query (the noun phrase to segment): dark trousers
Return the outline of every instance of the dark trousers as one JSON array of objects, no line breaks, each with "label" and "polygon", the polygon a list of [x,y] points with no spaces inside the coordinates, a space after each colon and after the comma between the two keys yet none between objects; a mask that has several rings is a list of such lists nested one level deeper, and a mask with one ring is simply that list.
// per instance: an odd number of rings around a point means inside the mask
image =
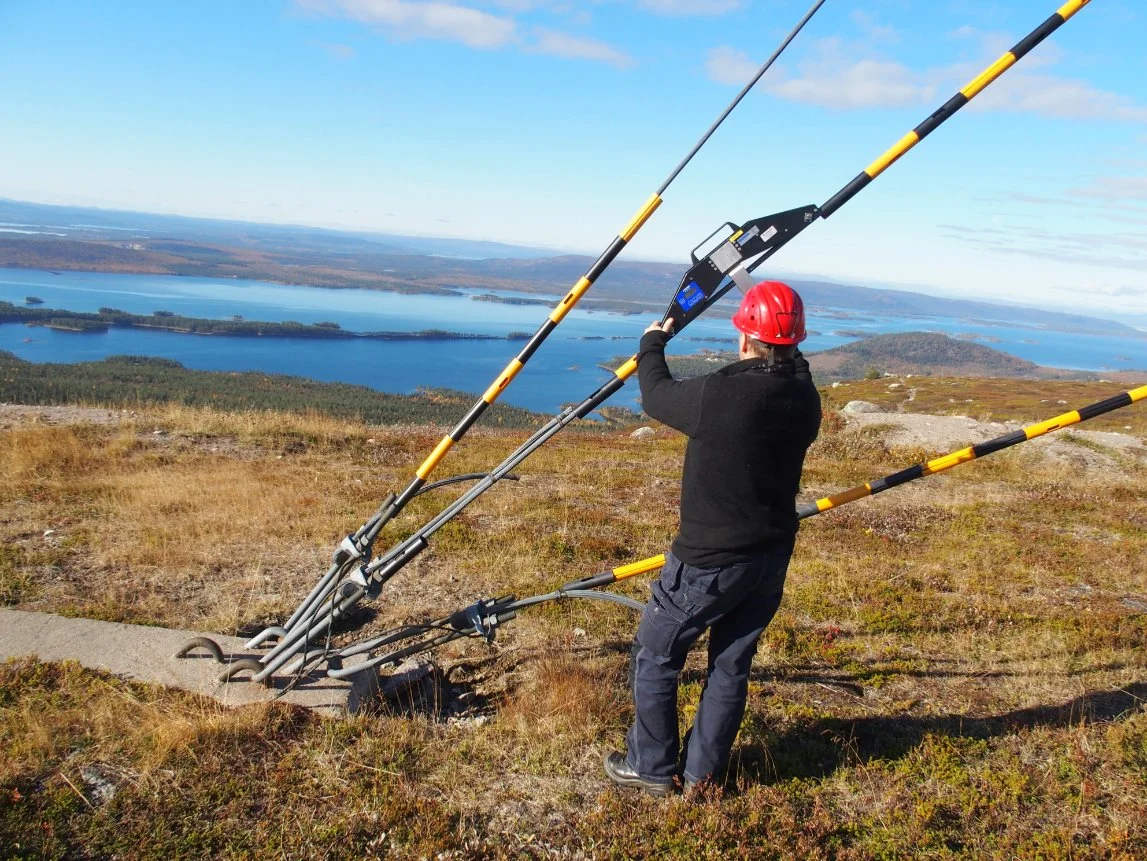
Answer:
[{"label": "dark trousers", "polygon": [[[754,556],[750,561],[713,568],[698,568],[685,564],[669,553],[659,578],[654,583],[636,635],[633,675],[635,721],[627,736],[629,765],[644,779],[670,781],[678,772],[693,782],[711,778],[724,770],[745,709],[750,668],[759,638],[780,605],[787,567],[793,551],[793,542],[782,542]],[[678,681],[689,649],[706,629],[710,630],[707,677],[681,764],[677,708]]]}]

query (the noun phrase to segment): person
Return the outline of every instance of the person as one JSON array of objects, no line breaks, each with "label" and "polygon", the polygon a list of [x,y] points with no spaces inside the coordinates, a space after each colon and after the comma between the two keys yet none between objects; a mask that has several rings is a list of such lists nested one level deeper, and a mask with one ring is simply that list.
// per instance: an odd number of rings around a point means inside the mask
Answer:
[{"label": "person", "polygon": [[[767,280],[750,288],[732,320],[739,333],[739,361],[706,376],[675,381],[663,357],[673,319],[649,326],[641,339],[637,362],[644,412],[688,436],[683,469],[679,528],[638,626],[631,673],[636,718],[627,735],[627,753],[609,752],[603,763],[611,781],[659,795],[672,794],[680,777],[686,788],[721,777],[746,706],[749,673],[758,640],[778,608],[798,526],[795,501],[806,451],[818,434],[821,418],[820,398],[797,344],[806,337],[803,302],[791,286]],[[707,676],[692,727],[680,749],[677,711],[678,681],[689,649],[705,630],[709,631]]]}]

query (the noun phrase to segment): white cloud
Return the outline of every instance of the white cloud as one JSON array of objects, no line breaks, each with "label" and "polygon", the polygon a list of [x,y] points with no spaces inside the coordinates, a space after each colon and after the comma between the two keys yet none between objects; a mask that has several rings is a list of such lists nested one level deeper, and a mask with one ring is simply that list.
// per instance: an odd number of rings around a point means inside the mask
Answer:
[{"label": "white cloud", "polygon": [[638,7],[658,14],[676,16],[719,16],[743,7],[743,0],[638,0]]},{"label": "white cloud", "polygon": [[[871,50],[871,41],[851,42],[835,37],[817,41],[807,58],[798,63],[795,71],[779,67],[760,84],[768,92],[791,101],[838,109],[924,105],[962,87],[1005,49],[1008,41],[1002,34],[982,32],[966,26],[949,35],[979,40],[983,59],[915,70],[900,62],[875,55]],[[1004,74],[972,102],[972,109],[1018,113],[1031,113],[1055,118],[1147,122],[1147,107],[1136,102],[1133,98],[1097,88],[1088,82],[1044,71],[1060,63],[1066,55],[1050,42],[1021,61],[1022,65]],[[746,53],[724,45],[709,52],[705,66],[709,78],[724,85],[744,84],[757,69]],[[867,13],[857,11],[852,17],[862,29],[875,26]]]},{"label": "white cloud", "polygon": [[616,48],[606,43],[591,39],[575,36],[541,27],[535,27],[533,31],[535,41],[526,51],[572,59],[584,59],[603,62],[622,69],[634,65],[633,58]]},{"label": "white cloud", "polygon": [[313,44],[336,59],[345,60],[350,59],[356,56],[356,52],[353,47],[345,44],[316,41]]},{"label": "white cloud", "polygon": [[1041,260],[1147,272],[1147,238],[1141,233],[1087,233],[1072,231],[1054,230],[1020,224],[1001,228],[986,227],[974,228],[939,225],[948,238],[998,253],[1025,256]]},{"label": "white cloud", "polygon": [[1147,176],[1097,176],[1087,186],[1070,189],[1067,193],[1075,197],[1102,201],[1147,202]]},{"label": "white cloud", "polygon": [[1138,105],[1132,98],[1108,91],[1098,89],[1085,81],[1053,75],[1020,71],[1003,77],[980,95],[972,104],[981,110],[1024,112],[1060,118],[1147,122],[1147,106]]},{"label": "white cloud", "polygon": [[[779,69],[763,79],[761,85],[768,92],[790,101],[813,104],[831,108],[852,108],[911,105],[927,101],[935,96],[936,86],[900,63],[872,58],[850,60],[846,58],[847,48],[841,40],[833,38],[819,41],[813,58],[799,64],[797,74],[793,75]],[[711,79],[720,83],[744,85],[758,69],[743,51],[726,46],[710,50],[706,63],[706,70]]]},{"label": "white cloud", "polygon": [[709,51],[705,65],[706,72],[709,78],[718,83],[733,86],[742,86],[748,82],[756,72],[758,67],[747,55],[744,51],[727,46],[720,46]]},{"label": "white cloud", "polygon": [[[422,38],[458,42],[473,48],[489,50],[511,47],[530,53],[601,62],[620,68],[630,67],[636,63],[631,56],[607,43],[538,26],[526,33],[512,15],[551,5],[547,0],[475,0],[507,10],[511,15],[499,15],[444,0],[294,0],[296,7],[305,13],[345,18],[379,29],[395,38],[406,39]],[[321,43],[321,47],[342,58],[353,56],[353,48]]]},{"label": "white cloud", "polygon": [[797,77],[775,79],[765,82],[765,89],[775,95],[794,102],[814,104],[830,108],[847,109],[914,105],[934,100],[937,87],[898,62],[873,59],[864,59],[850,63],[816,64],[802,67]]},{"label": "white cloud", "polygon": [[856,9],[850,15],[851,19],[870,42],[877,42],[896,43],[900,42],[900,34],[894,27],[878,24],[874,14],[862,9]]},{"label": "white cloud", "polygon": [[499,48],[511,43],[517,38],[517,26],[513,19],[490,14],[477,9],[438,0],[419,2],[415,0],[295,0],[297,6],[302,10],[316,14],[344,17],[372,26],[377,26],[400,38],[426,38],[456,41],[474,48],[485,49]]}]

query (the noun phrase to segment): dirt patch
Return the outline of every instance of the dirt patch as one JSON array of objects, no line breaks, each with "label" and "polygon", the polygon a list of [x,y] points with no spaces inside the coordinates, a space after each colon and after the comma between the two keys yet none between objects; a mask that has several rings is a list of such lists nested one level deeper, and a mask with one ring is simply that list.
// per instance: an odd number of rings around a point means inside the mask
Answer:
[{"label": "dirt patch", "polygon": [[[1018,422],[981,422],[969,417],[879,412],[875,413],[848,413],[847,420],[850,427],[876,429],[884,443],[890,446],[916,446],[939,452],[945,452],[987,441],[1021,429],[1023,425]],[[1069,465],[1087,468],[1109,468],[1117,464],[1119,458],[1126,457],[1141,461],[1147,459],[1147,447],[1136,437],[1120,433],[1072,429],[1067,429],[1031,441],[1029,450],[1038,451],[1045,457]]]},{"label": "dirt patch", "polygon": [[16,404],[2,403],[0,407],[0,429],[6,429],[16,425],[39,424],[57,425],[78,424],[113,425],[136,420],[139,416],[135,411],[75,406],[32,406]]}]

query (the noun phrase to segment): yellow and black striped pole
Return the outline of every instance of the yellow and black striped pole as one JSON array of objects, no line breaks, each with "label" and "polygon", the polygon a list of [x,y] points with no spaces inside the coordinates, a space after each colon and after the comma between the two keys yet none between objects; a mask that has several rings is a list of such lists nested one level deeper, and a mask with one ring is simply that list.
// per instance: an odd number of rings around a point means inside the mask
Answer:
[{"label": "yellow and black striped pole", "polygon": [[804,519],[859,499],[873,495],[920,478],[936,474],[973,460],[1127,406],[1147,398],[1147,384],[1090,405],[973,446],[967,447],[865,484],[857,486],[798,508],[798,518]]},{"label": "yellow and black striped pole", "polygon": [[987,68],[913,130],[907,134],[819,208],[819,215],[826,219],[901,157],[984,90],[1019,60],[1047,38],[1068,20],[1088,4],[1091,0],[1069,0],[1045,21]]},{"label": "yellow and black striped pole", "polygon": [[585,274],[576,282],[518,354],[497,377],[480,398],[451,431],[447,433],[417,469],[415,477],[381,515],[371,531],[376,535],[383,522],[396,514],[421,489],[428,477],[453,446],[497,399],[545,340],[632,239],[662,203],[662,195],[702,147],[822,6],[826,0],[816,0],[804,16],[687,154],[637,212]]},{"label": "yellow and black striped pole", "polygon": [[[976,445],[965,448],[873,481],[799,507],[796,516],[802,520],[917,479],[935,474],[1066,427],[1074,425],[1147,399],[1147,384],[1104,400]],[[610,571],[587,578],[563,588],[598,588],[659,569],[664,565],[665,555],[662,554],[614,568]]]},{"label": "yellow and black striped pole", "polygon": [[[1070,0],[1012,48],[993,63],[942,106],[873,162],[850,182],[816,210],[815,217],[827,219],[878,176],[1002,75],[1019,60],[1047,38],[1091,0]],[[613,372],[622,383],[636,371],[636,356],[623,364]],[[795,232],[769,248],[769,255],[754,262],[747,268],[752,271],[797,234]],[[722,293],[712,297],[712,301],[720,297]]]}]

